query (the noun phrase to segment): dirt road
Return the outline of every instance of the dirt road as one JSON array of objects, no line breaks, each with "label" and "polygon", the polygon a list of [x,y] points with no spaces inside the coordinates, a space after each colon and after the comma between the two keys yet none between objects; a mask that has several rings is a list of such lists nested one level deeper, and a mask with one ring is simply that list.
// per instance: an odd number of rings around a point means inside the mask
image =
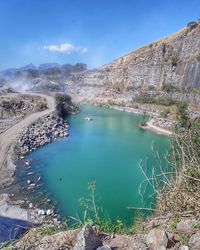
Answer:
[{"label": "dirt road", "polygon": [[43,111],[30,114],[18,123],[13,126],[1,134],[0,135],[0,187],[5,184],[11,182],[15,171],[16,166],[14,164],[12,160],[13,155],[14,151],[14,148],[17,137],[22,130],[29,125],[41,117],[49,114],[55,110],[55,100],[53,96],[46,95],[42,94],[28,93],[30,95],[35,95],[43,97],[47,100],[47,103],[48,109],[47,109]]}]

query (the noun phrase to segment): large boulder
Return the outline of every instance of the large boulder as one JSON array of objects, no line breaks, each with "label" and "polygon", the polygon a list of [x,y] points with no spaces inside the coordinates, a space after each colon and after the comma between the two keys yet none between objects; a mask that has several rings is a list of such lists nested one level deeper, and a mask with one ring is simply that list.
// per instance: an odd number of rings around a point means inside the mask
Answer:
[{"label": "large boulder", "polygon": [[199,250],[200,248],[200,231],[195,234],[193,235],[192,236],[189,240],[188,245],[190,250]]},{"label": "large boulder", "polygon": [[188,232],[188,231],[190,232],[194,229],[193,224],[194,226],[194,222],[190,219],[182,219],[181,221],[177,223],[176,229],[181,232]]},{"label": "large boulder", "polygon": [[[145,242],[145,239],[141,236],[137,236],[119,235],[116,234],[112,235],[108,235],[103,241],[105,246],[103,247],[109,247],[112,249],[129,250],[139,250],[137,249],[143,250],[147,250],[148,248]],[[107,248],[102,248],[105,249]]]},{"label": "large boulder", "polygon": [[167,247],[168,243],[168,237],[165,231],[158,229],[152,229],[148,234],[146,239],[147,243],[150,248],[151,249],[155,250],[160,249],[165,249]]},{"label": "large boulder", "polygon": [[79,233],[77,237],[75,246],[71,249],[76,250],[90,250],[97,249],[97,248],[102,246],[102,240],[101,240],[97,231],[96,228],[89,225],[87,225],[83,227],[83,228]]}]

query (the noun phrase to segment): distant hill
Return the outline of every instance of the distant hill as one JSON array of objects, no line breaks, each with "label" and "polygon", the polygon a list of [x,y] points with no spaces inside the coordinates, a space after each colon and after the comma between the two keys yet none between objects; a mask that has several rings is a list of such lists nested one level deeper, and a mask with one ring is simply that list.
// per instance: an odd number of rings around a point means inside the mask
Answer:
[{"label": "distant hill", "polygon": [[87,69],[87,65],[82,63],[78,63],[74,65],[68,64],[61,65],[57,63],[47,63],[39,65],[38,67],[31,63],[21,68],[11,68],[1,71],[0,72],[0,78],[3,78],[7,80],[13,79],[17,77],[19,77],[19,75],[25,75],[27,72],[29,76],[30,75],[32,71],[36,73],[36,71],[38,75],[42,75],[43,73],[47,71],[52,74],[54,74],[56,71],[63,75],[67,72],[65,71],[72,72],[77,72],[83,71]]}]

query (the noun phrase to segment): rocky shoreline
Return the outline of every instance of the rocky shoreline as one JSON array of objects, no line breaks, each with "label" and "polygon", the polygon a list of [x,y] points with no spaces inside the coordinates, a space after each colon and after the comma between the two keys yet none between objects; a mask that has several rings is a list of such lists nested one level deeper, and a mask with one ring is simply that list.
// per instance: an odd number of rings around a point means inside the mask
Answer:
[{"label": "rocky shoreline", "polygon": [[55,139],[60,137],[64,137],[68,136],[67,127],[68,129],[68,124],[66,120],[65,120],[61,117],[55,112],[54,112],[37,120],[37,121],[32,124],[24,129],[24,130],[19,136],[16,146],[20,155],[24,155],[35,150],[40,147],[52,142]]},{"label": "rocky shoreline", "polygon": [[160,135],[169,136],[169,137],[173,136],[173,134],[172,129],[174,125],[174,121],[166,119],[160,117],[158,113],[142,109],[139,109],[126,107],[114,106],[110,106],[113,108],[122,111],[126,112],[131,113],[150,116],[150,118],[148,122],[147,121],[145,125],[139,125],[140,128],[150,131],[153,133]]},{"label": "rocky shoreline", "polygon": [[[144,129],[148,130],[153,133],[160,135],[163,135],[171,137],[173,134],[172,130],[174,123],[174,121],[165,118],[165,119],[160,116],[160,112],[163,110],[159,108],[153,108],[145,106],[140,105],[142,106],[136,108],[132,107],[131,103],[130,103],[126,105],[122,105],[123,101],[119,101],[113,100],[112,100],[111,104],[109,100],[104,100],[101,98],[97,98],[92,101],[91,99],[89,102],[92,105],[98,105],[107,107],[115,109],[120,111],[125,112],[141,115],[145,116],[149,116],[150,118],[146,125],[145,126],[139,125],[142,129]],[[75,98],[75,102],[79,104],[84,104],[88,103],[85,99],[77,98]]]},{"label": "rocky shoreline", "polygon": [[30,168],[31,162],[25,158],[27,154],[41,147],[50,143],[57,138],[63,138],[68,136],[68,123],[64,117],[62,112],[59,111],[63,110],[67,112],[64,114],[74,114],[77,112],[77,108],[72,104],[71,99],[67,96],[65,101],[65,95],[60,96],[55,98],[55,105],[51,112],[38,118],[23,129],[18,135],[16,140],[12,146],[14,149],[11,156],[12,160],[12,164],[17,165],[17,161],[21,160],[26,168],[26,172],[27,182],[23,184],[22,191],[14,179],[9,185],[5,185],[0,191],[0,216],[6,216],[15,219],[19,219],[46,226],[49,225],[57,226],[61,224],[59,216],[55,212],[55,207],[52,201],[43,195],[43,205],[41,206],[29,199],[25,192],[33,193],[38,191],[36,190],[42,185],[41,181],[41,177],[31,172]]},{"label": "rocky shoreline", "polygon": [[[19,135],[18,140],[16,146],[17,158],[23,160],[23,165],[27,167],[29,170],[27,174],[27,180],[25,188],[30,191],[39,187],[41,182],[41,176],[37,177],[30,169],[31,165],[30,161],[26,159],[26,154],[27,154],[41,147],[50,143],[54,140],[58,138],[63,138],[68,136],[68,122],[60,116],[59,116],[57,112],[54,112],[50,114],[39,119],[35,122],[29,126],[25,128],[23,132]],[[22,205],[25,205],[26,209],[28,212],[26,220],[39,223],[44,223],[48,225],[60,225],[60,221],[59,221],[55,212],[55,207],[51,204],[51,200],[47,198],[46,206],[45,210],[39,207],[26,197]]]}]

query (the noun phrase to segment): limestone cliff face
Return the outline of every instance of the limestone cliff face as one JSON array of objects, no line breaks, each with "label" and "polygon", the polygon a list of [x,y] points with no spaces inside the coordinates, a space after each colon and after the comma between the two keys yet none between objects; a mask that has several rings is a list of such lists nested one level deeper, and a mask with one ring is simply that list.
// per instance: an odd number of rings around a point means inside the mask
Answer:
[{"label": "limestone cliff face", "polygon": [[200,23],[197,22],[175,34],[137,50],[122,57],[110,64],[104,66],[99,69],[85,72],[75,76],[72,80],[74,86],[87,96],[91,95],[100,96],[103,94],[111,95],[117,93],[123,96],[125,93],[134,91],[139,88],[153,86],[159,89],[164,84],[173,84],[179,87],[191,87],[193,88],[200,87]]}]

